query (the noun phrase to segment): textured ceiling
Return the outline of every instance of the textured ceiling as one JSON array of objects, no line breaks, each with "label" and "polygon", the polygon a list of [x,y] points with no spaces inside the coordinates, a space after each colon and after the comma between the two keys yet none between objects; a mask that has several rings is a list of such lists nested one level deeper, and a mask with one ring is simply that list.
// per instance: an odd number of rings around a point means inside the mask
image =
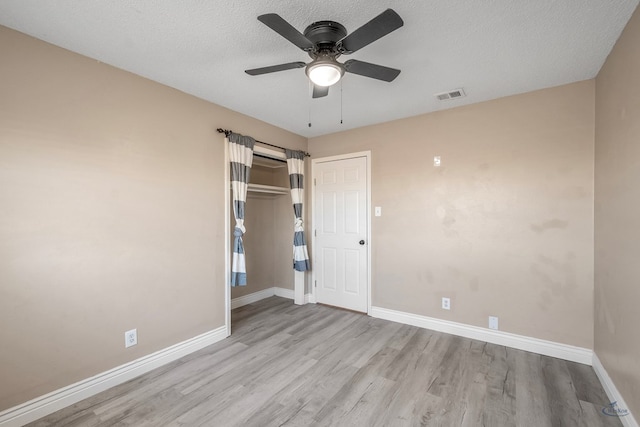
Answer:
[{"label": "textured ceiling", "polygon": [[[302,135],[310,137],[587,79],[595,77],[636,6],[639,0],[439,0],[382,1],[378,0],[270,0],[256,1],[182,0],[1,0],[0,5],[0,24],[148,78]],[[403,27],[342,60],[356,59],[402,69],[402,74],[390,84],[347,73],[326,98],[311,99],[309,85],[302,68],[254,77],[246,75],[242,70],[295,61],[309,61],[309,57],[256,19],[258,15],[274,11],[302,32],[308,24],[320,20],[333,20],[341,23],[351,32],[387,8],[392,8],[405,20]],[[461,87],[467,92],[467,98],[437,102],[433,94]]]}]

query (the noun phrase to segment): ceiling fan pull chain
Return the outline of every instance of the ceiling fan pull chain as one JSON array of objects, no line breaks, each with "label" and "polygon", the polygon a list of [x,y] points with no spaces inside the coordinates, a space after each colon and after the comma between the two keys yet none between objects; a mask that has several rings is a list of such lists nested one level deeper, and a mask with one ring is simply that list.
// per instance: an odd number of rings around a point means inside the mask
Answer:
[{"label": "ceiling fan pull chain", "polygon": [[[312,127],[311,118],[311,103],[312,97],[309,97],[308,100],[308,126],[309,128]],[[310,91],[313,92],[314,87],[313,83],[309,82]]]},{"label": "ceiling fan pull chain", "polygon": [[341,79],[340,84],[340,96],[341,98],[340,103],[341,111],[340,120],[340,124],[343,124],[343,82]]}]

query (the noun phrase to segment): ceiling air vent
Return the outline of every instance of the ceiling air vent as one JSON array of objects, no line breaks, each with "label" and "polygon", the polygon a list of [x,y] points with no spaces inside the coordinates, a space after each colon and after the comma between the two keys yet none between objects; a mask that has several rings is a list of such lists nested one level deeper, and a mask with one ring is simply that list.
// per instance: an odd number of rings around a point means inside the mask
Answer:
[{"label": "ceiling air vent", "polygon": [[465,91],[461,88],[446,92],[440,93],[433,95],[440,101],[453,99],[460,98],[466,96]]}]

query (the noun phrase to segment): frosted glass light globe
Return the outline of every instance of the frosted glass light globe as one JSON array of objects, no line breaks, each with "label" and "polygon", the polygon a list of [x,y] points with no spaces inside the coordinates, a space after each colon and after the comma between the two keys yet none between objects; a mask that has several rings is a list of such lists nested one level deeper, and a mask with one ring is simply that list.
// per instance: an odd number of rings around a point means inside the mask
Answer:
[{"label": "frosted glass light globe", "polygon": [[314,61],[307,66],[306,73],[311,81],[318,86],[325,87],[330,86],[338,82],[344,73],[344,70],[340,64],[332,61]]}]

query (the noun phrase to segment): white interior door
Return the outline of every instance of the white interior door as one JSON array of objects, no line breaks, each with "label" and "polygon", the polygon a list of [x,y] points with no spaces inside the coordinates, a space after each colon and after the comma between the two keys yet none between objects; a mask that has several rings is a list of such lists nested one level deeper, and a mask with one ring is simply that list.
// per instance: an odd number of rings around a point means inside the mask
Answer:
[{"label": "white interior door", "polygon": [[363,312],[367,312],[368,302],[368,284],[367,247],[368,243],[367,184],[367,157],[356,157],[346,159],[317,162],[314,167],[314,186],[315,281],[317,302]]}]

